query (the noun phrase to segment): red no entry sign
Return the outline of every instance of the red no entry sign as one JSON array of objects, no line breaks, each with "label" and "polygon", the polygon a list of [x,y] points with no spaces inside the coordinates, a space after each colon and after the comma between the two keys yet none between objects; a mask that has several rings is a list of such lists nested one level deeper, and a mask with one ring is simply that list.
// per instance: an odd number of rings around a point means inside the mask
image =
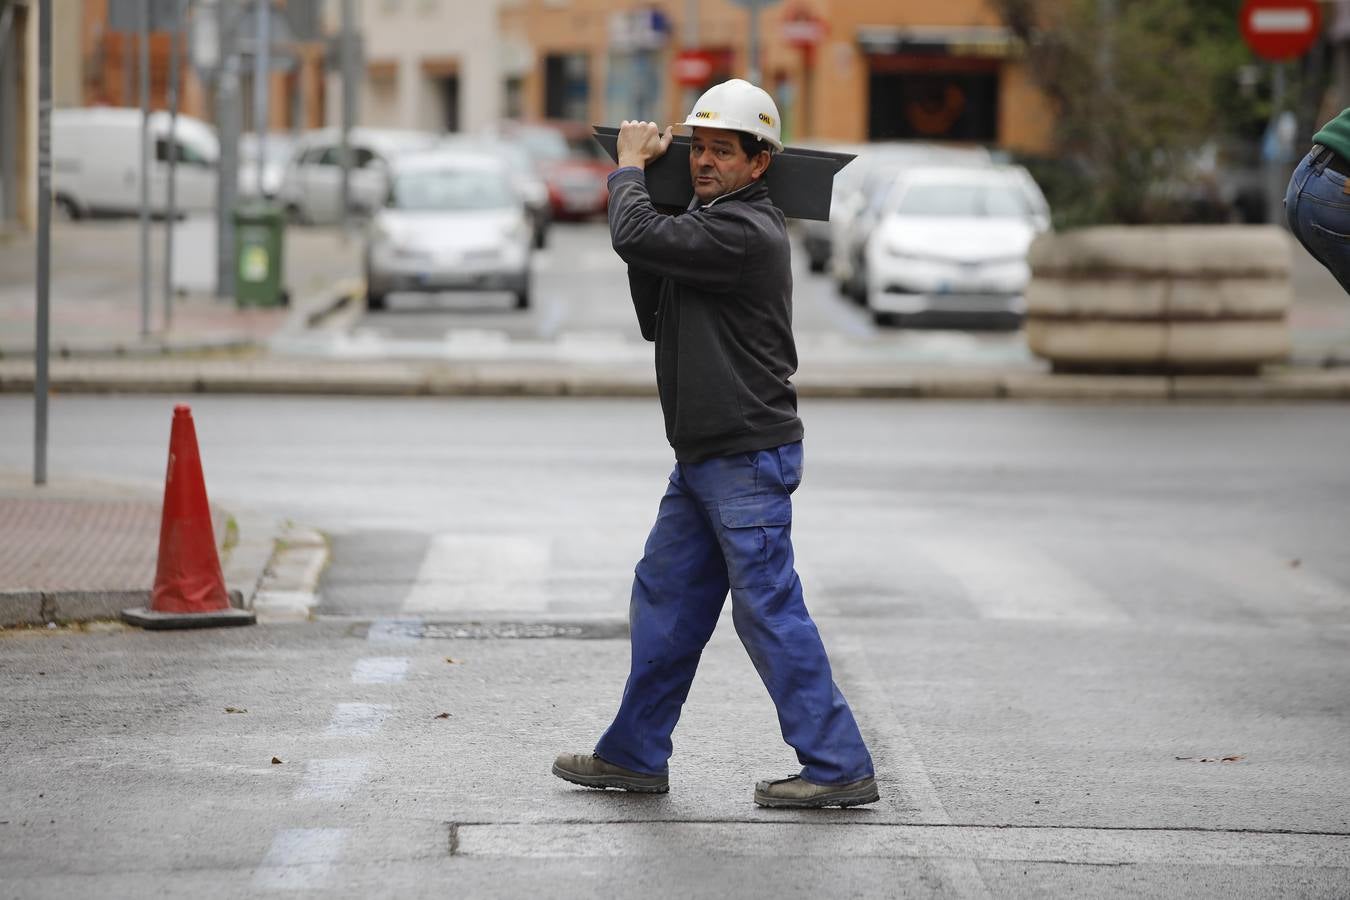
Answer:
[{"label": "red no entry sign", "polygon": [[1316,0],[1245,0],[1240,15],[1241,30],[1244,38],[1254,53],[1268,60],[1277,61],[1293,59],[1305,54],[1317,39],[1321,23],[1320,9]]}]

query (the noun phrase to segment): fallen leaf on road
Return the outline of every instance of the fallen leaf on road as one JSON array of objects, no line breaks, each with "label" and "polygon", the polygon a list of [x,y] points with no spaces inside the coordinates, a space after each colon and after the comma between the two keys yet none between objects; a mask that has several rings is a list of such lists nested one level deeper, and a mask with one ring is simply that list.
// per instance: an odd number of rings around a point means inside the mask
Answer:
[{"label": "fallen leaf on road", "polygon": [[1297,558],[1289,560],[1289,568],[1299,568],[1301,565],[1301,559]]},{"label": "fallen leaf on road", "polygon": [[444,712],[434,717],[437,719],[447,719],[451,716],[448,712]]},{"label": "fallen leaf on road", "polygon": [[1179,761],[1192,761],[1204,763],[1224,762],[1225,763],[1237,762],[1242,760],[1246,757],[1240,756],[1226,756],[1221,758],[1209,757],[1176,756],[1175,759]]},{"label": "fallen leaf on road", "polygon": [[446,657],[445,662],[449,664],[461,664],[462,661],[450,657]]},{"label": "fallen leaf on road", "polygon": [[270,762],[274,765],[282,764],[284,762],[280,758],[273,756]]},{"label": "fallen leaf on road", "polygon": [[240,714],[247,713],[247,710],[243,708],[233,707],[225,707],[224,711],[229,714]]}]

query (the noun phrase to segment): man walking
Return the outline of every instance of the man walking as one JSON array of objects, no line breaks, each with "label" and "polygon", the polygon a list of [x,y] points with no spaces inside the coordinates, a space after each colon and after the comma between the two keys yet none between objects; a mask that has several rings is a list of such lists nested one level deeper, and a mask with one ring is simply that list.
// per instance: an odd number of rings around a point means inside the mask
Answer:
[{"label": "man walking", "polygon": [[738,79],[714,86],[700,98],[684,125],[692,126],[690,169],[696,197],[683,215],[665,216],[653,206],[644,181],[644,167],[667,151],[673,135],[648,122],[623,122],[617,141],[619,169],[610,176],[609,220],[613,246],[628,265],[630,290],[643,336],[654,342],[659,396],[676,463],[635,576],[630,611],[632,662],[620,708],[591,755],[561,754],[553,766],[554,775],[580,785],[666,793],[671,737],[700,659],[730,589],[735,628],[777,708],[782,733],[803,767],[797,776],[757,784],[753,800],[763,806],[799,807],[852,806],[878,800],[872,761],[847,702],[835,685],[821,638],[805,607],[791,546],[791,495],[802,479],[802,435],[791,378],[797,363],[791,324],[792,289],[788,239],[783,214],[771,203],[763,177],[781,146],[778,110],[766,91]]}]

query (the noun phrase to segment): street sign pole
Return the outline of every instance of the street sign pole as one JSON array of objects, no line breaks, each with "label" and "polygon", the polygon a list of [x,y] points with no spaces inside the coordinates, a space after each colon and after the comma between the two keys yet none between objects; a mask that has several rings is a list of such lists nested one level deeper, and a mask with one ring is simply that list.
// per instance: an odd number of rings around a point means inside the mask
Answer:
[{"label": "street sign pole", "polygon": [[748,81],[757,86],[761,86],[760,49],[760,4],[756,3],[749,7],[748,58]]},{"label": "street sign pole", "polygon": [[352,167],[350,133],[355,117],[356,83],[356,63],[353,35],[354,17],[354,0],[342,0],[341,36],[340,41],[342,97],[340,148],[341,177],[340,212],[341,233],[344,241],[349,240],[349,218],[351,195],[351,171]]},{"label": "street sign pole", "polygon": [[150,267],[149,208],[150,202],[149,179],[149,33],[149,0],[144,0],[138,5],[139,23],[139,92],[142,117],[140,141],[140,209],[141,297],[141,324],[140,333],[143,338],[150,334]]},{"label": "street sign pole", "polygon": [[52,0],[39,0],[39,71],[38,134],[37,257],[36,261],[37,297],[36,371],[34,389],[35,429],[34,484],[42,487],[47,481],[47,461],[50,319],[49,301],[51,186],[51,132]]},{"label": "street sign pole", "polygon": [[171,328],[173,295],[172,273],[174,249],[174,234],[176,215],[176,172],[178,157],[178,143],[176,139],[177,121],[180,103],[180,72],[179,43],[183,38],[182,25],[189,0],[174,0],[176,7],[175,27],[171,31],[169,89],[170,129],[165,230],[165,252],[163,282],[163,329],[166,333]]},{"label": "street sign pole", "polygon": [[257,188],[258,196],[262,197],[262,177],[266,155],[266,142],[269,113],[270,86],[269,82],[270,60],[270,0],[255,0],[256,26],[254,53],[254,122]]}]

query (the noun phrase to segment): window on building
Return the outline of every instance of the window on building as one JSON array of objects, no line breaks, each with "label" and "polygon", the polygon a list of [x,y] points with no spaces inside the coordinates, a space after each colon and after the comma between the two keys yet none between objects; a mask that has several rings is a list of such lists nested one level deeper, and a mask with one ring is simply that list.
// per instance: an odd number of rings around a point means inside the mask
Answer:
[{"label": "window on building", "polygon": [[588,56],[583,53],[552,54],[545,57],[545,106],[544,113],[547,118],[585,121],[589,116],[589,105],[590,93]]},{"label": "window on building", "polygon": [[911,139],[995,143],[998,136],[998,76],[996,72],[895,72],[873,71],[869,79],[869,140]]}]

